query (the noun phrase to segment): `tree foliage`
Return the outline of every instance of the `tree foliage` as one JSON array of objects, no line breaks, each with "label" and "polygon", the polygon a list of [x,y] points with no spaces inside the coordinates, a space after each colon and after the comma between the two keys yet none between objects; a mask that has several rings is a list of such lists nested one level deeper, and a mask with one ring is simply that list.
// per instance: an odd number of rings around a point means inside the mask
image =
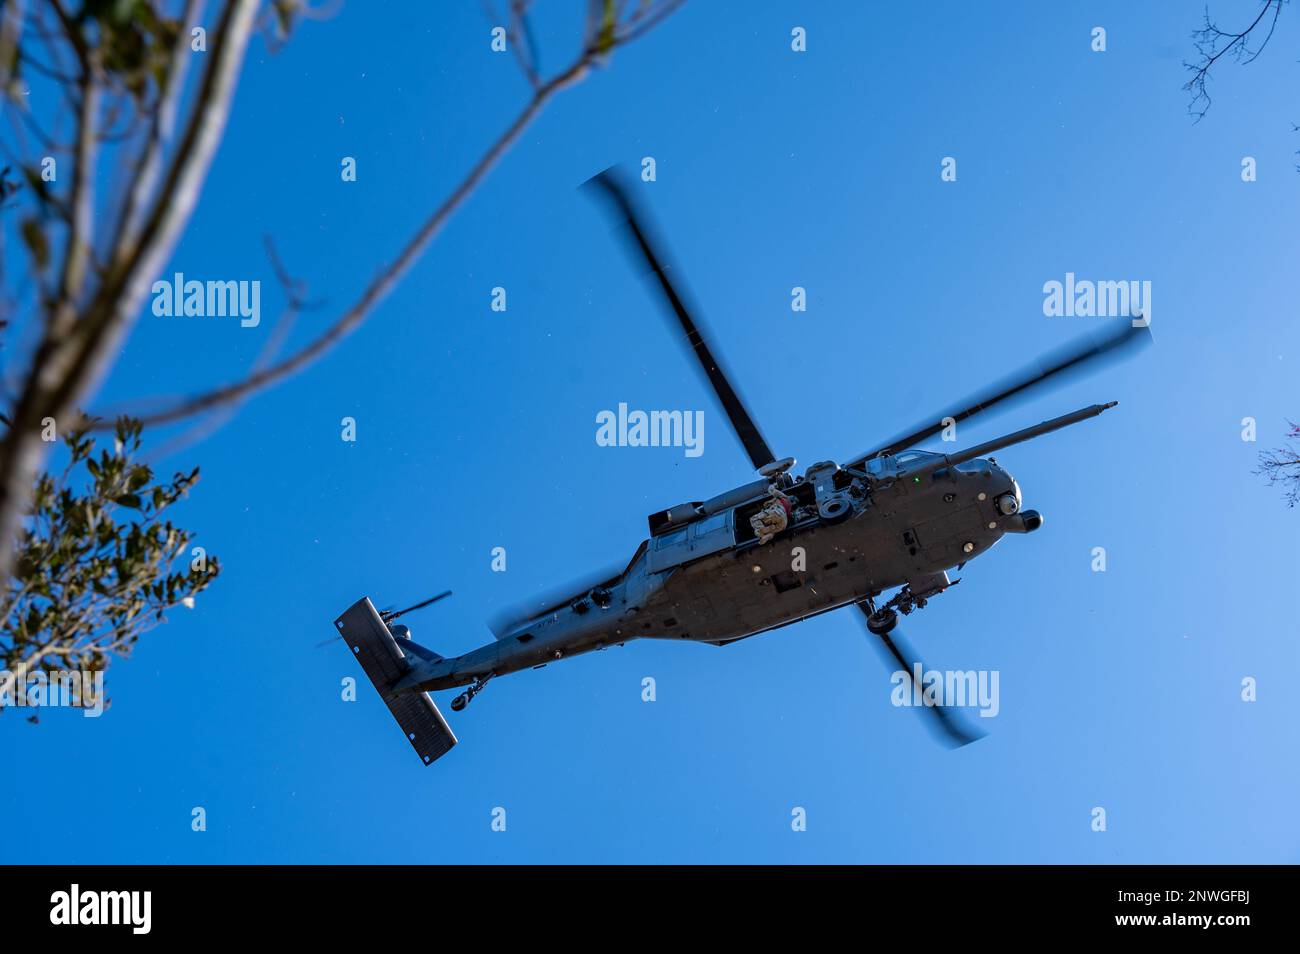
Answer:
[{"label": "tree foliage", "polygon": [[3,628],[0,639],[8,681],[36,668],[94,671],[106,669],[113,657],[127,657],[141,634],[164,620],[166,611],[178,605],[193,607],[195,596],[217,578],[220,563],[213,557],[190,551],[191,534],[172,523],[167,513],[199,479],[198,468],[159,482],[148,465],[140,461],[141,429],[138,422],[124,417],[117,421],[111,446],[99,447],[92,433],[77,430],[64,436],[68,459],[61,473],[42,473],[33,489],[31,507],[19,541],[14,573],[3,595]]},{"label": "tree foliage", "polygon": [[[517,113],[442,201],[402,227],[408,208],[393,210],[401,242],[354,300],[298,349],[277,354],[303,300],[300,283],[270,256],[287,301],[261,356],[248,373],[165,405],[142,394],[140,420],[118,420],[113,450],[95,450],[93,436],[113,431],[111,422],[81,415],[122,353],[154,280],[166,267],[188,226],[228,122],[251,38],[260,31],[273,51],[305,20],[326,19],[334,5],[289,0],[0,0],[0,189],[0,396],[6,428],[0,432],[0,598],[4,598],[0,649],[9,665],[99,667],[130,650],[141,633],[211,582],[217,567],[172,571],[190,537],[160,516],[197,480],[197,470],[162,484],[136,457],[141,430],[233,412],[241,402],[311,365],[366,320],[552,98],[610,62],[614,50],[645,35],[685,0],[581,0],[575,3],[580,42],[574,58],[554,72],[542,72],[530,22],[533,0],[510,0],[500,15],[484,2],[495,24],[503,24],[529,90]],[[47,421],[78,432],[67,437],[70,467],[59,477],[46,473],[53,444],[43,436]],[[73,489],[72,473],[90,475],[84,492]],[[430,23],[438,23],[438,5],[429,5]]]}]

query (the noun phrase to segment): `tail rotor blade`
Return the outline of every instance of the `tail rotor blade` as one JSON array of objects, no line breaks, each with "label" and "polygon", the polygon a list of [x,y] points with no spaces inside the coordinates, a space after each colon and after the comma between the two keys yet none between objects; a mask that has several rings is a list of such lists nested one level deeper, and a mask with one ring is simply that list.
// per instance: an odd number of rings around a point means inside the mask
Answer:
[{"label": "tail rotor blade", "polygon": [[381,616],[384,622],[389,622],[409,612],[419,609],[437,602],[452,595],[452,591],[445,591],[423,601],[396,612],[390,611],[385,611]]},{"label": "tail rotor blade", "polygon": [[[388,609],[383,610],[380,614],[381,620],[386,624],[406,613],[428,606],[452,595],[452,591],[445,591],[428,599],[399,611]],[[316,648],[322,648],[329,645],[333,642],[343,638],[340,634],[316,644]]]}]

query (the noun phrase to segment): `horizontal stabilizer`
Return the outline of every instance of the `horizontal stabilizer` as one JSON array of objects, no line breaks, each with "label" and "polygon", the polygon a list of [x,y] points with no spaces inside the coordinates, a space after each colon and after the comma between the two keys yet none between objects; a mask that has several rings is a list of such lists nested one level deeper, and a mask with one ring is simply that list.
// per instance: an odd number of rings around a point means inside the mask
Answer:
[{"label": "horizontal stabilizer", "polygon": [[457,742],[456,737],[427,692],[392,692],[392,686],[408,672],[411,665],[368,597],[362,598],[336,620],[336,628],[360,663],[363,669],[424,763],[430,764],[448,752]]}]

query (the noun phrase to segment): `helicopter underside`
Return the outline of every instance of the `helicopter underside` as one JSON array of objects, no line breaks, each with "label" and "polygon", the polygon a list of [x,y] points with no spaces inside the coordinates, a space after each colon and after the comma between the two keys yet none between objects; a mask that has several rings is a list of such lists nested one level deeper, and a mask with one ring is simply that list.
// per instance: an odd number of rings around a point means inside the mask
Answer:
[{"label": "helicopter underside", "polygon": [[[915,495],[900,506],[868,505],[843,522],[829,525],[815,521],[767,544],[728,551],[684,566],[671,573],[657,597],[647,602],[637,635],[653,638],[684,639],[722,644],[776,628],[907,585],[918,592],[934,578],[990,549],[1005,531],[986,491],[984,502],[977,499],[979,491],[967,487],[969,500],[946,502],[937,494]],[[976,478],[968,482],[982,487],[986,483]]]},{"label": "helicopter underside", "polygon": [[874,597],[887,590],[906,585],[916,596],[927,597],[949,585],[944,572],[987,551],[1010,529],[1019,515],[1000,515],[994,502],[999,495],[1018,492],[1013,479],[997,466],[981,466],[969,471],[951,471],[947,478],[918,487],[899,481],[853,504],[846,518],[830,522],[815,516],[794,525],[765,545],[752,540],[661,572],[652,572],[645,546],[620,578],[611,582],[600,603],[585,592],[507,631],[498,641],[460,657],[439,660],[408,680],[407,687],[431,690],[461,686],[640,638],[678,639],[722,645]]}]

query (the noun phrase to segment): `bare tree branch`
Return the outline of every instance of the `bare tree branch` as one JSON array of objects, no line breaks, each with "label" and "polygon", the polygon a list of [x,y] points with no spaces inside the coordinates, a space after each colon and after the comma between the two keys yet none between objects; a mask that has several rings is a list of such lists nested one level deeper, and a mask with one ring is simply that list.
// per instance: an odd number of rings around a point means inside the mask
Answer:
[{"label": "bare tree branch", "polygon": [[1259,465],[1253,473],[1264,477],[1269,485],[1280,485],[1285,488],[1283,498],[1289,507],[1295,507],[1300,501],[1300,425],[1288,420],[1287,440],[1293,445],[1262,452],[1259,456]]},{"label": "bare tree branch", "polygon": [[0,96],[7,95],[12,77],[10,66],[16,59],[19,52],[25,14],[25,0],[9,0],[0,11]]},{"label": "bare tree branch", "polygon": [[[184,225],[190,217],[209,166],[222,135],[257,8],[257,0],[230,0],[223,12],[210,49],[208,67],[192,102],[187,127],[140,235],[117,267],[111,268],[72,334],[57,338],[47,335],[35,351],[24,387],[12,411],[9,428],[0,444],[0,579],[10,576],[14,554],[13,545],[31,487],[50,447],[40,436],[42,419],[66,420],[73,417],[73,409],[96,385],[142,305],[151,278],[164,266]],[[83,38],[59,5],[52,0],[86,69],[92,68]]]},{"label": "bare tree branch", "polygon": [[[287,304],[286,308],[275,324],[251,366],[250,375],[267,368],[288,337],[300,311],[317,307],[320,303],[307,300],[305,282],[290,275],[280,259],[270,236],[265,236],[264,243],[273,271],[283,291]],[[243,404],[243,400],[237,398],[216,409],[209,414],[201,417],[183,433],[172,438],[151,454],[151,459],[165,458],[206,438],[230,420]]]},{"label": "bare tree branch", "polygon": [[[1192,34],[1194,45],[1200,58],[1196,63],[1184,62],[1184,67],[1193,74],[1183,88],[1193,95],[1188,107],[1189,113],[1199,122],[1205,115],[1212,104],[1207,85],[1212,67],[1224,56],[1230,54],[1232,58],[1243,65],[1248,64],[1258,57],[1272,37],[1284,0],[1266,0],[1253,22],[1239,34],[1223,30],[1211,18],[1207,8],[1204,14],[1203,26]],[[1267,33],[1253,49],[1250,44],[1250,35],[1264,22],[1268,22]],[[1265,21],[1271,9],[1273,17]]]},{"label": "bare tree branch", "polygon": [[[147,59],[126,65],[95,63],[117,7],[70,16],[62,0],[45,0],[89,83],[76,102],[78,118],[73,191],[63,216],[69,223],[64,273],[49,294],[45,324],[8,412],[7,429],[0,437],[0,579],[12,578],[14,547],[33,487],[51,446],[41,439],[42,421],[53,418],[60,428],[103,426],[75,412],[97,387],[143,307],[153,278],[164,268],[190,217],[226,124],[250,35],[258,27],[258,0],[223,0],[210,35],[205,69],[190,90],[185,78],[187,33],[200,5],[186,0],[180,37],[169,34],[174,21],[160,20],[155,6]],[[527,30],[531,0],[508,0],[515,50],[526,76],[537,76],[528,102],[445,200],[429,215],[351,305],[319,336],[283,359],[268,364],[302,301],[280,266],[275,269],[288,290],[288,320],[278,322],[274,339],[242,380],[185,400],[145,418],[147,424],[171,422],[236,404],[308,366],[358,326],[396,285],[448,220],[555,95],[583,79],[592,67],[603,64],[612,50],[640,35],[682,4],[683,0],[642,0],[625,19],[623,0],[589,0],[581,51],[568,66],[543,82]],[[121,192],[123,199],[99,255],[94,251],[94,144],[112,129],[116,103],[110,96],[133,97],[134,108],[149,119],[136,166]],[[320,13],[298,0],[273,0],[268,9],[284,34],[296,18]],[[51,190],[38,190],[41,203],[61,202]],[[170,145],[172,126],[181,130],[178,140]],[[93,97],[102,91],[103,115]]]},{"label": "bare tree branch", "polygon": [[[377,275],[358,298],[330,327],[301,349],[282,360],[243,379],[181,401],[159,412],[133,414],[149,427],[170,423],[246,398],[294,374],[308,366],[360,325],[380,301],[389,293],[447,221],[554,95],[584,79],[590,69],[614,48],[642,34],[649,28],[632,30],[627,41],[612,34],[612,46],[602,46],[602,33],[588,21],[586,34],[590,38],[573,62],[538,88],[527,104],[441,205],[421,225],[394,260]],[[685,0],[665,0],[638,9],[637,15],[650,24],[659,23],[667,13],[680,7]],[[601,0],[594,0],[595,16],[605,15]]]},{"label": "bare tree branch", "polygon": [[642,5],[617,31],[617,40],[620,45],[631,42],[652,29],[682,6],[686,0],[664,0],[660,3]]},{"label": "bare tree branch", "polygon": [[69,206],[68,225],[57,307],[53,310],[48,334],[57,340],[69,334],[74,321],[77,301],[84,288],[87,264],[93,240],[94,196],[93,184],[96,171],[97,130],[100,90],[94,61],[88,56],[83,62],[83,73],[80,80],[80,95],[73,188]]},{"label": "bare tree branch", "polygon": [[186,0],[181,25],[158,99],[148,138],[136,163],[134,177],[126,192],[118,223],[113,233],[118,238],[115,247],[108,257],[113,266],[122,268],[126,256],[139,236],[140,216],[157,183],[160,172],[163,151],[173,132],[177,106],[185,85],[186,68],[190,58],[190,31],[197,20],[202,0]]},{"label": "bare tree branch", "polygon": [[[536,91],[542,84],[542,80],[538,73],[527,17],[530,0],[508,0],[509,14],[507,23],[503,28],[506,32],[507,45],[530,86]],[[490,21],[495,25],[500,26],[501,20],[490,0],[483,0],[483,7]]]}]

